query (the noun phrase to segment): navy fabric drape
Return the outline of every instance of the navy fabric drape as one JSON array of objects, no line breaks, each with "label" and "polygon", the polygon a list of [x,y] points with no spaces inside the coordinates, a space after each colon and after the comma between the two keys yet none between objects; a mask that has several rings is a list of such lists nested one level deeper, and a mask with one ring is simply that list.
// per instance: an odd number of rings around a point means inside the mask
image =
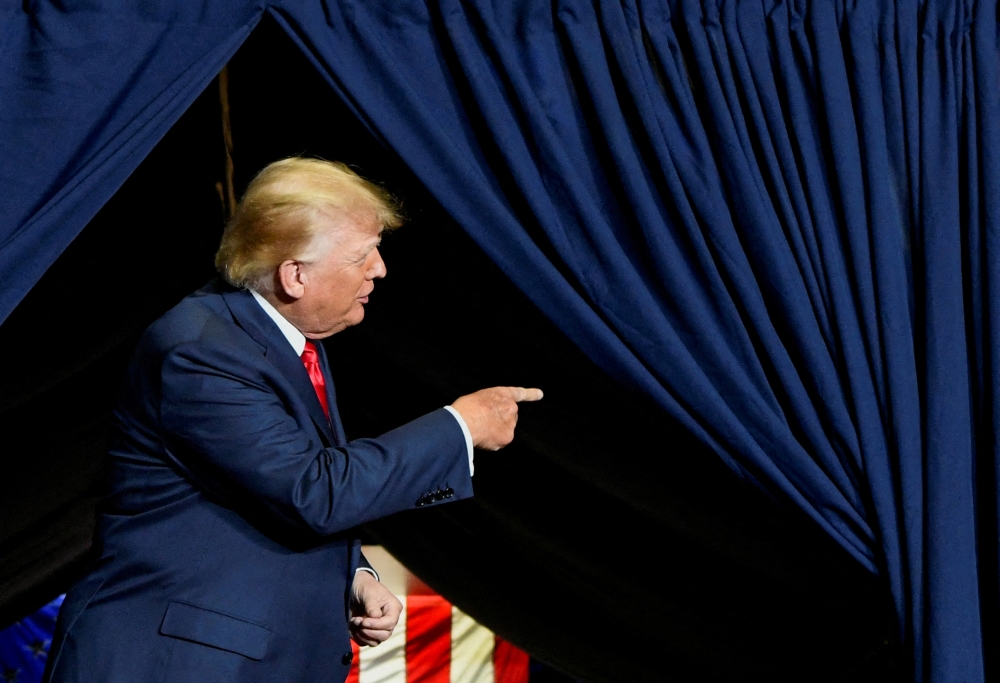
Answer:
[{"label": "navy fabric drape", "polygon": [[[115,0],[27,1],[0,5],[0,323],[4,319],[226,63],[260,19],[262,7],[251,1],[134,3]],[[142,217],[137,215],[135,230],[143,230]]]},{"label": "navy fabric drape", "polygon": [[373,4],[347,1],[289,5],[281,19],[316,65],[417,173],[428,188],[511,279],[601,366],[643,389],[748,477],[802,507],[863,564],[886,574],[918,680],[973,681],[984,678],[983,610],[996,612],[995,596],[996,500],[979,499],[981,547],[977,548],[977,480],[992,481],[997,465],[994,412],[997,306],[998,137],[996,6],[990,3],[696,2],[567,2],[407,1]]},{"label": "navy fabric drape", "polygon": [[[983,681],[988,632],[997,616],[997,305],[1000,120],[996,7],[992,2],[676,2],[554,2],[286,0],[269,10],[361,118],[389,144],[504,272],[601,367],[645,391],[743,475],[802,508],[861,563],[884,574],[894,596],[903,643],[912,653],[917,681]],[[109,3],[29,3],[3,17],[0,51],[0,197],[0,320],[11,309],[231,54],[264,10],[250,2],[206,2],[137,10]]]}]

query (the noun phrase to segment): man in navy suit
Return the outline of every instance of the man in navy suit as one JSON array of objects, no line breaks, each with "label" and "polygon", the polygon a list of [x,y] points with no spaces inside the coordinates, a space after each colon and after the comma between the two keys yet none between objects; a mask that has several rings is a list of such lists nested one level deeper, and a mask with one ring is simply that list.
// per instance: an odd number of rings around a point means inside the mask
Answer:
[{"label": "man in navy suit", "polygon": [[96,541],[100,556],[65,599],[45,676],[54,683],[210,683],[229,681],[280,683],[343,681],[351,663],[351,636],[361,645],[376,645],[392,634],[402,606],[377,580],[350,529],[407,508],[431,506],[472,496],[472,446],[496,450],[512,440],[518,401],[541,398],[537,389],[498,387],[471,394],[375,439],[346,440],[323,346],[312,343],[360,322],[375,280],[387,274],[377,247],[383,230],[401,222],[389,195],[342,165],[310,159],[287,159],[268,166],[254,179],[226,229],[216,262],[223,276],[182,301],[145,331],[132,360],[111,436],[111,490],[99,513]]}]

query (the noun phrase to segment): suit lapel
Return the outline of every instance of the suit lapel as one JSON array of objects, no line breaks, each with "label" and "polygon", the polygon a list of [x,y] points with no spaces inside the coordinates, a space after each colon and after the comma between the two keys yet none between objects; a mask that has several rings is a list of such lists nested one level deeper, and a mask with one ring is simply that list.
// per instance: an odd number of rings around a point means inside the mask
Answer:
[{"label": "suit lapel", "polygon": [[[330,443],[335,443],[335,433],[323,410],[303,363],[275,323],[254,299],[248,291],[242,290],[230,289],[223,292],[224,299],[237,322],[244,331],[265,348],[265,356],[293,386],[298,397],[306,406],[314,422]],[[328,381],[328,387],[332,386],[332,382]]]}]

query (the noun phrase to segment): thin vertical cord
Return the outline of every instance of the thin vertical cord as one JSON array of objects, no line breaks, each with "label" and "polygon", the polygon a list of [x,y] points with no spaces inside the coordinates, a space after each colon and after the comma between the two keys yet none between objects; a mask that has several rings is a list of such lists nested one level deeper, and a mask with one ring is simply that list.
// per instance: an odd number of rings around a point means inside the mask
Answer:
[{"label": "thin vertical cord", "polygon": [[225,220],[230,219],[235,211],[236,204],[234,181],[233,143],[230,117],[229,94],[228,64],[221,69],[218,77],[221,118],[225,157],[224,182],[217,183],[217,188],[223,208]]}]

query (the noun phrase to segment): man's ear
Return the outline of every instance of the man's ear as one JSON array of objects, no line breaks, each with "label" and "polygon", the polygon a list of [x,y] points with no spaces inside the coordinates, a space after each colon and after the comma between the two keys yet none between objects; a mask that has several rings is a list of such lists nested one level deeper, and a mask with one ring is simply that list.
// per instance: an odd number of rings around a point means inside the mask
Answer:
[{"label": "man's ear", "polygon": [[277,280],[281,290],[285,295],[293,299],[300,299],[304,294],[305,285],[308,281],[308,277],[303,268],[301,262],[293,260],[285,260],[278,266],[277,273]]}]

